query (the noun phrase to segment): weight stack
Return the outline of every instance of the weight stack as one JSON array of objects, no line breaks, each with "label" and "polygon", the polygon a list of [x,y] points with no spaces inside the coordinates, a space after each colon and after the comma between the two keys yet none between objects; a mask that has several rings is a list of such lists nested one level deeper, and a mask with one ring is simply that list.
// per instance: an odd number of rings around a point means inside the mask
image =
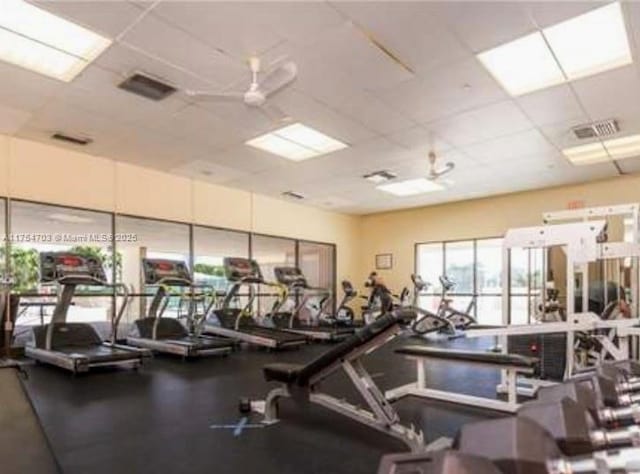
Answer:
[{"label": "weight stack", "polygon": [[542,379],[554,381],[563,381],[566,362],[566,333],[547,333],[549,334],[508,336],[507,348],[508,352],[525,356],[538,358],[541,362],[534,376]]}]

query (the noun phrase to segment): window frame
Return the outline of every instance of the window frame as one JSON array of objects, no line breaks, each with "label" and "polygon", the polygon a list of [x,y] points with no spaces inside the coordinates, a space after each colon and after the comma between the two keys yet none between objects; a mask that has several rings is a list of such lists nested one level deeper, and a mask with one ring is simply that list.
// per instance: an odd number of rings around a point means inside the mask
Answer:
[{"label": "window frame", "polygon": [[[195,227],[206,229],[230,232],[247,236],[247,256],[253,259],[254,249],[253,237],[258,236],[293,241],[295,246],[294,258],[296,267],[299,265],[299,250],[301,242],[329,246],[333,248],[333,256],[332,263],[333,267],[332,284],[334,312],[336,308],[336,294],[338,273],[337,266],[338,251],[336,242],[319,241],[251,231],[178,220],[138,215],[124,212],[109,211],[87,207],[10,197],[0,195],[3,201],[0,205],[4,208],[4,232],[0,232],[5,238],[6,253],[4,264],[0,269],[4,268],[6,273],[11,272],[9,255],[11,250],[12,218],[12,203],[23,203],[44,206],[49,206],[72,210],[98,213],[110,216],[110,229],[112,253],[111,253],[112,281],[116,282],[117,276],[116,258],[118,249],[118,244],[113,237],[118,233],[117,222],[119,217],[183,225],[188,227],[188,268],[193,269],[195,258]],[[111,309],[112,315],[115,310],[116,294],[114,289],[111,298],[112,302]]]}]

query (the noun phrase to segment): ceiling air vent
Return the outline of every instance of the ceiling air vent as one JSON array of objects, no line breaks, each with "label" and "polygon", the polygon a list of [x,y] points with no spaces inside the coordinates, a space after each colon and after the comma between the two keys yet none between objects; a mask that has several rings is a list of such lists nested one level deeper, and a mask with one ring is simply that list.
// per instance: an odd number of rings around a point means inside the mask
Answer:
[{"label": "ceiling air vent", "polygon": [[578,139],[585,139],[612,136],[620,131],[618,123],[615,119],[610,119],[608,120],[601,121],[575,127],[571,130]]},{"label": "ceiling air vent", "polygon": [[88,145],[94,141],[90,138],[84,137],[76,137],[57,132],[52,135],[51,138],[57,140],[77,145],[84,146]]},{"label": "ceiling air vent", "polygon": [[305,197],[303,194],[297,192],[291,191],[287,191],[282,193],[282,196],[298,200],[302,200],[306,198]]},{"label": "ceiling air vent", "polygon": [[140,73],[135,73],[118,85],[119,88],[152,100],[158,101],[164,99],[175,92],[177,89],[170,85]]},{"label": "ceiling air vent", "polygon": [[396,178],[396,174],[387,170],[382,170],[363,175],[363,178],[367,180],[377,184],[388,181],[392,179]]}]

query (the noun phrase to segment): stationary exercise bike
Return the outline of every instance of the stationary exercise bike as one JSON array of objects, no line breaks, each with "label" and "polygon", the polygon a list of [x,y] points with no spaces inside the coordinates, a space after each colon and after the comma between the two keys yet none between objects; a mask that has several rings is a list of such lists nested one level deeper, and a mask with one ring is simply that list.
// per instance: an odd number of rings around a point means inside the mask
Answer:
[{"label": "stationary exercise bike", "polygon": [[395,309],[407,306],[410,292],[405,286],[400,294],[395,294],[390,291],[384,283],[382,283],[376,272],[371,272],[364,286],[371,289],[369,297],[362,296],[367,299],[367,304],[362,307],[363,313],[363,319],[365,324],[369,324],[377,319],[384,314]]},{"label": "stationary exercise bike", "polygon": [[335,316],[325,315],[325,317],[321,319],[321,324],[325,324],[334,326],[354,326],[359,324],[355,320],[355,314],[352,308],[347,304],[358,296],[358,293],[349,280],[343,280],[341,284],[343,292],[343,297],[338,306]]},{"label": "stationary exercise bike", "polygon": [[[455,288],[455,283],[446,276],[440,276],[439,278],[442,290],[441,297],[436,313],[429,313],[431,319],[424,317],[415,320],[412,326],[412,330],[418,335],[422,335],[433,331],[433,327],[429,323],[433,321],[433,317],[446,321],[446,325],[441,326],[440,331],[448,335],[455,335],[457,330],[463,330],[478,323],[472,315],[477,303],[477,296],[474,295],[465,310],[458,310],[452,306],[453,299],[448,297],[448,293]],[[414,305],[417,306],[417,301],[418,295],[428,287],[428,283],[424,282],[420,276],[415,274],[411,276],[414,287]]]},{"label": "stationary exercise bike", "polygon": [[419,307],[419,295],[429,287],[429,283],[425,282],[420,275],[412,274],[411,278],[414,288],[412,300],[412,307],[417,310],[417,315],[411,326],[411,330],[417,335],[421,336],[427,334],[436,332],[449,335],[455,335],[456,329],[450,321],[436,314]]},{"label": "stationary exercise bike", "polygon": [[472,315],[475,310],[477,303],[477,295],[473,295],[467,307],[462,311],[452,307],[453,299],[448,297],[448,293],[452,291],[455,287],[456,283],[447,277],[448,276],[443,275],[438,278],[442,286],[441,299],[437,312],[438,315],[450,321],[458,329],[465,329],[471,325],[477,324],[476,318]]}]

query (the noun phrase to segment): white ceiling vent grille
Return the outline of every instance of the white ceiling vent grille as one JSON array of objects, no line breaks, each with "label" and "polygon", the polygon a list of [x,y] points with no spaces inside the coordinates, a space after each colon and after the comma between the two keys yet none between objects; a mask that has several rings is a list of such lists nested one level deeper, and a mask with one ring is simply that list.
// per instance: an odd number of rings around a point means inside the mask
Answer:
[{"label": "white ceiling vent grille", "polygon": [[609,119],[575,127],[571,130],[578,139],[585,139],[611,136],[619,132],[620,130],[617,120],[613,119]]}]

